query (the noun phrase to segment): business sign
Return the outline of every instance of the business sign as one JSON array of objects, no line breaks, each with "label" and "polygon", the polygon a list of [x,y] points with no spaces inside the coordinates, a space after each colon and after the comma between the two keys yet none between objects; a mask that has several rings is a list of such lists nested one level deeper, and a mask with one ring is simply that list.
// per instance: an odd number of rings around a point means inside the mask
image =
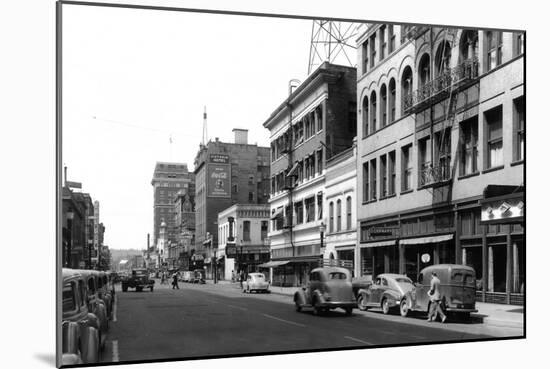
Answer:
[{"label": "business sign", "polygon": [[525,204],[522,197],[518,197],[514,198],[510,197],[509,198],[501,199],[494,201],[483,201],[481,205],[481,224],[500,224],[522,222],[524,221],[524,212]]},{"label": "business sign", "polygon": [[399,230],[399,227],[379,227],[375,226],[369,228],[369,234],[371,237],[380,236],[390,236],[394,235],[394,231],[396,234]]},{"label": "business sign", "polygon": [[210,162],[206,166],[207,197],[226,198],[231,198],[231,166],[229,163],[229,158],[227,155],[217,154],[212,154],[210,157]]}]

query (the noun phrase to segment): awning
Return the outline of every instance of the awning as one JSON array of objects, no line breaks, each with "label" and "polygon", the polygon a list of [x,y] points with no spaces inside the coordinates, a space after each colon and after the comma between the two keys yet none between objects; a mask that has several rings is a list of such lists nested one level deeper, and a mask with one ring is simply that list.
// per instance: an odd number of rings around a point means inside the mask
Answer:
[{"label": "awning", "polygon": [[289,262],[289,260],[283,260],[279,261],[272,261],[262,264],[258,265],[258,267],[269,268],[276,267],[290,263]]},{"label": "awning", "polygon": [[296,173],[298,168],[299,164],[297,161],[287,174],[286,176],[288,177],[292,176],[296,176],[298,174]]},{"label": "awning", "polygon": [[372,242],[361,245],[361,247],[377,247],[388,246],[392,246],[396,244],[396,240],[395,239],[393,240],[388,240],[384,241]]},{"label": "awning", "polygon": [[423,244],[428,243],[434,243],[441,242],[453,239],[453,234],[447,234],[445,235],[433,236],[416,238],[408,239],[403,239],[399,241],[401,245]]},{"label": "awning", "polygon": [[282,217],[283,215],[283,208],[276,210],[275,212],[270,219],[273,220],[279,217]]}]

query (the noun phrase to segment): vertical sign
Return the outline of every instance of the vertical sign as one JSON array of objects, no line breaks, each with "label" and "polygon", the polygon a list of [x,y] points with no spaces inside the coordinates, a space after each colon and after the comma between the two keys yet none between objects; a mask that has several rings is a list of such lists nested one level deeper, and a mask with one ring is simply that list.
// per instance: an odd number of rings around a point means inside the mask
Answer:
[{"label": "vertical sign", "polygon": [[99,251],[99,201],[96,200],[94,203],[94,232],[93,243],[94,251],[93,255],[96,257],[92,257],[92,261],[96,263],[97,263],[98,259]]},{"label": "vertical sign", "polygon": [[221,154],[211,154],[209,157],[209,161],[206,166],[207,197],[226,198],[231,198],[231,165],[229,162],[229,156]]}]

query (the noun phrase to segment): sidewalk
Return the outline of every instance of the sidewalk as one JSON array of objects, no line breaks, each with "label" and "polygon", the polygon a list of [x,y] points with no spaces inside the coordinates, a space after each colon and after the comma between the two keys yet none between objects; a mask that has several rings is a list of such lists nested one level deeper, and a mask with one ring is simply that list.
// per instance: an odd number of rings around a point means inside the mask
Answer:
[{"label": "sidewalk", "polygon": [[[522,306],[499,304],[476,302],[476,308],[479,312],[471,314],[472,319],[482,323],[494,326],[514,328],[523,328],[524,312],[524,307]],[[282,295],[291,296],[300,288],[298,287],[286,287],[270,286],[271,293]],[[238,282],[224,281],[218,281],[218,284],[231,286],[233,288],[239,289],[240,287]],[[213,284],[213,280],[207,280],[207,283]]]}]

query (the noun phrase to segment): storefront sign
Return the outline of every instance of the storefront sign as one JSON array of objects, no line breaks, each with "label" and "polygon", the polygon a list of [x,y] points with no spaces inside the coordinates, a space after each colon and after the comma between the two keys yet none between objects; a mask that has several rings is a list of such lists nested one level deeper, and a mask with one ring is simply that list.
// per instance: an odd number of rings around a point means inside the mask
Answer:
[{"label": "storefront sign", "polygon": [[210,154],[209,159],[210,157],[210,163],[214,163],[227,164],[229,163],[229,157],[228,155],[220,154]]},{"label": "storefront sign", "polygon": [[508,223],[524,222],[524,212],[525,204],[523,200],[523,196],[520,197],[500,199],[495,201],[483,201],[481,205],[481,224]]},{"label": "storefront sign", "polygon": [[230,164],[213,163],[209,163],[206,167],[207,183],[207,197],[227,198],[231,198],[231,168]]},{"label": "storefront sign", "polygon": [[370,228],[369,229],[369,234],[371,237],[380,236],[390,236],[394,235],[394,232],[396,232],[400,229],[397,227],[372,227]]}]

